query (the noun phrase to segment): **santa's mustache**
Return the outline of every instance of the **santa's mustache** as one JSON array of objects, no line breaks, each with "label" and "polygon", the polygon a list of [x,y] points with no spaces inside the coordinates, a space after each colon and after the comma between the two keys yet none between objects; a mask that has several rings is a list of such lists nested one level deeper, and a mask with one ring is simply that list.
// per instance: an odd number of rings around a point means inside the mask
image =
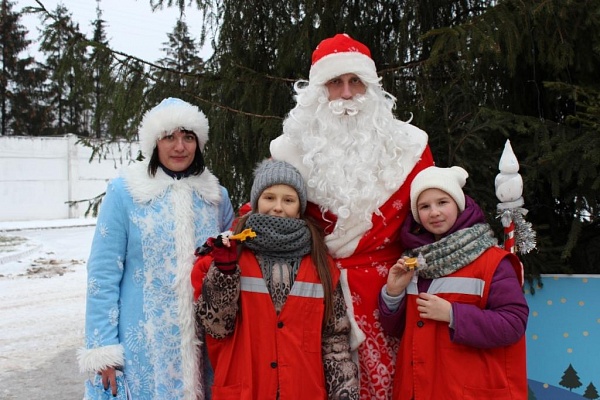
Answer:
[{"label": "santa's mustache", "polygon": [[366,96],[355,96],[354,98],[349,100],[339,99],[333,100],[329,102],[329,108],[331,112],[335,115],[342,115],[355,116],[362,109],[364,105],[366,100]]}]

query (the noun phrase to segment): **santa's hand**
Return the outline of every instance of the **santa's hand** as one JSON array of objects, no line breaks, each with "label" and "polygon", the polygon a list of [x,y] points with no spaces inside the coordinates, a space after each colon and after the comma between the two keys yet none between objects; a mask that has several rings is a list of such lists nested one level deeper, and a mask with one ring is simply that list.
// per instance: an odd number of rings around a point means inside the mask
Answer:
[{"label": "santa's hand", "polygon": [[401,295],[403,293],[413,277],[415,272],[414,270],[407,270],[404,264],[405,258],[400,258],[390,269],[388,275],[386,289],[387,295],[394,297]]},{"label": "santa's hand", "polygon": [[450,302],[438,296],[426,293],[420,293],[416,301],[417,305],[417,309],[420,317],[433,320],[445,322],[450,322],[450,315],[452,311],[452,306]]}]

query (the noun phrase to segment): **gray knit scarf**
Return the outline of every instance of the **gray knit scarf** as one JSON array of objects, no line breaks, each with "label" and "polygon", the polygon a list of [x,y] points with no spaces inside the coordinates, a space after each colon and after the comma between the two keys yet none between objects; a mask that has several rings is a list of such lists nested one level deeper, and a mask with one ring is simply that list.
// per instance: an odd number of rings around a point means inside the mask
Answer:
[{"label": "gray knit scarf", "polygon": [[426,264],[425,266],[418,265],[418,275],[424,278],[433,279],[446,276],[468,265],[476,259],[489,248],[497,245],[497,241],[489,224],[476,224],[471,227],[460,230],[435,242],[407,251],[403,254],[412,257],[417,257],[420,253],[425,258]]},{"label": "gray knit scarf", "polygon": [[245,224],[245,228],[252,228],[257,236],[243,243],[257,255],[265,281],[271,284],[272,271],[274,266],[284,263],[290,265],[290,283],[294,282],[302,257],[311,251],[311,236],[310,231],[304,220],[296,218],[285,218],[263,214],[251,214]]}]

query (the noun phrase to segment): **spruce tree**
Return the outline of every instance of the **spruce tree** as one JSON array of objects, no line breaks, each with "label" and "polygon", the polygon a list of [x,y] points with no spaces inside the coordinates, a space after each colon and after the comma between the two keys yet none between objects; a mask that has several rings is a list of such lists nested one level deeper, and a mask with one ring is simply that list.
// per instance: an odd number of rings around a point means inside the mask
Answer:
[{"label": "spruce tree", "polygon": [[194,98],[199,92],[201,87],[203,67],[203,61],[199,54],[199,48],[194,38],[191,37],[188,26],[182,15],[177,21],[172,32],[167,34],[168,41],[164,43],[162,50],[165,56],[157,61],[158,67],[153,69],[153,78],[155,83],[150,89],[149,94],[151,99],[156,103],[160,102],[164,97],[171,97],[175,93],[184,100],[195,103]]},{"label": "spruce tree", "polygon": [[106,21],[102,19],[102,11],[100,7],[100,0],[97,0],[96,18],[93,22],[94,29],[93,34],[93,46],[89,57],[88,70],[93,81],[93,89],[90,107],[92,119],[91,129],[94,137],[98,139],[109,136],[108,123],[112,109],[111,94],[116,84],[112,71],[112,59],[110,51],[107,47],[109,44],[106,35],[105,29]]},{"label": "spruce tree", "polygon": [[51,110],[46,101],[46,85],[47,75],[43,66],[29,57],[19,60],[17,67],[17,74],[15,77],[15,94],[11,101],[11,111],[12,119],[10,125],[10,129],[13,135],[34,136],[47,136],[52,134],[52,125]]},{"label": "spruce tree", "polygon": [[85,71],[87,63],[86,45],[87,41],[79,30],[79,25],[72,22],[72,16],[65,7],[59,4],[52,14],[42,16],[44,29],[41,35],[40,51],[45,55],[46,59],[45,65],[50,81],[48,93],[48,100],[53,109],[55,121],[54,134],[62,135],[70,133],[89,136],[89,124],[85,117],[85,111],[89,110],[90,96],[93,86]]},{"label": "spruce tree", "polygon": [[482,9],[464,22],[429,31],[422,40],[432,42],[432,51],[424,66],[449,71],[447,83],[431,92],[423,85],[423,96],[433,103],[445,105],[442,116],[427,112],[421,126],[427,127],[438,163],[443,165],[456,164],[466,166],[471,175],[468,191],[490,212],[496,203],[492,184],[503,143],[508,137],[520,161],[525,189],[525,207],[531,211],[527,217],[538,233],[538,250],[522,257],[530,280],[541,273],[567,273],[588,271],[600,262],[597,256],[583,268],[572,261],[588,249],[577,246],[582,233],[600,240],[598,200],[600,193],[598,139],[597,85],[594,70],[600,63],[600,56],[593,49],[599,45],[596,33],[600,25],[600,4],[596,2],[564,2],[557,0],[542,3],[531,1],[504,1]]},{"label": "spruce tree", "polygon": [[21,13],[13,11],[14,3],[7,0],[2,0],[0,4],[0,32],[1,60],[2,70],[0,74],[0,135],[27,135],[44,134],[48,121],[47,109],[42,101],[41,94],[46,76],[43,71],[31,56],[22,56],[22,52],[29,47],[30,41],[26,39],[27,30],[19,23]]},{"label": "spruce tree", "polygon": [[566,370],[565,370],[560,382],[558,384],[570,390],[577,388],[582,386],[577,373],[570,363]]},{"label": "spruce tree", "polygon": [[587,386],[585,391],[583,395],[584,398],[594,400],[600,398],[600,395],[595,387],[591,381],[590,384]]}]

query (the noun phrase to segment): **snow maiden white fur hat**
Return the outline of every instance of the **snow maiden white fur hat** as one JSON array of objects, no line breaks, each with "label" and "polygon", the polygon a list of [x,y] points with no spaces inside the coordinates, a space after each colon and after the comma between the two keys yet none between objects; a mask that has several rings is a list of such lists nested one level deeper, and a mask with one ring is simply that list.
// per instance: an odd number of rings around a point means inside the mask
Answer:
[{"label": "snow maiden white fur hat", "polygon": [[341,75],[351,73],[376,81],[378,78],[375,64],[371,57],[371,52],[367,46],[353,39],[348,34],[336,34],[334,37],[325,39],[317,46],[312,55],[312,64],[309,75],[309,82],[313,85],[321,85],[326,83],[330,80]]},{"label": "snow maiden white fur hat", "polygon": [[425,190],[433,188],[441,190],[449,194],[454,199],[458,206],[459,212],[465,211],[465,196],[462,189],[465,185],[468,174],[464,169],[458,166],[454,166],[449,168],[443,168],[432,166],[423,170],[416,175],[411,184],[410,196],[412,213],[414,218],[417,223],[421,224],[418,213],[417,202],[420,195]]},{"label": "snow maiden white fur hat", "polygon": [[194,132],[198,140],[198,144],[201,151],[203,150],[208,138],[209,125],[207,119],[202,111],[197,107],[178,98],[166,98],[159,104],[145,113],[142,119],[138,134],[142,153],[145,157],[150,158],[159,139],[169,135],[177,129],[183,129]]}]

